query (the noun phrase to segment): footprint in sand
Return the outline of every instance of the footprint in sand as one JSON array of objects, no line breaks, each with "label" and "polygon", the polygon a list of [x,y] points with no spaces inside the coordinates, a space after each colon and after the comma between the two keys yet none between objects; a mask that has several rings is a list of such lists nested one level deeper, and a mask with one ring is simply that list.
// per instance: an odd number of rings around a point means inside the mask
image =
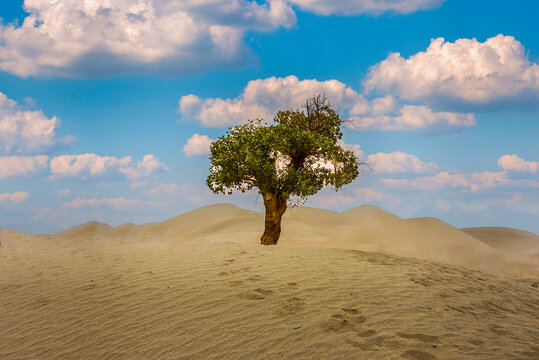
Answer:
[{"label": "footprint in sand", "polygon": [[344,320],[342,321],[347,322],[348,322],[352,324],[360,324],[365,322],[366,321],[366,317],[361,315],[355,316],[349,316],[338,313],[336,314],[331,315],[331,318]]},{"label": "footprint in sand", "polygon": [[265,296],[271,295],[273,292],[273,290],[258,288],[254,290],[256,292],[261,294]]},{"label": "footprint in sand", "polygon": [[274,293],[273,292],[272,290],[259,288],[252,291],[245,292],[238,295],[238,297],[242,299],[252,300],[256,300],[265,299],[267,295],[268,296]]},{"label": "footprint in sand", "polygon": [[281,307],[284,313],[293,313],[299,311],[303,305],[305,305],[304,299],[297,297],[291,297],[282,302],[282,303]]},{"label": "footprint in sand", "polygon": [[340,313],[332,314],[330,317],[330,319],[322,324],[322,328],[327,332],[344,330],[348,328],[353,328],[354,325],[364,323],[366,320],[366,316],[360,315],[360,311],[356,309],[347,309],[342,308],[345,314]]},{"label": "footprint in sand", "polygon": [[416,350],[409,350],[400,355],[402,356],[401,357],[405,359],[416,360],[436,360],[437,358],[432,354],[427,352]]},{"label": "footprint in sand", "polygon": [[418,333],[414,334],[410,334],[402,333],[398,332],[400,333],[397,333],[397,336],[408,339],[413,339],[418,340],[422,342],[429,343],[434,343],[439,342],[439,337],[435,336],[432,336]]}]

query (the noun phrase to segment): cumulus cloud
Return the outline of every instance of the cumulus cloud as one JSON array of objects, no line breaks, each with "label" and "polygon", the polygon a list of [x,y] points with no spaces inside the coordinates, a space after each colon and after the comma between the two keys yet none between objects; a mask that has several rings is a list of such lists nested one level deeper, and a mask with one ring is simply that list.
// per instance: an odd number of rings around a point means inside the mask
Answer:
[{"label": "cumulus cloud", "polygon": [[384,60],[371,68],[364,82],[366,91],[377,90],[399,96],[402,99],[423,102],[427,104],[442,104],[495,105],[500,102],[531,103],[539,105],[539,65],[528,60],[526,52],[522,44],[513,37],[500,34],[483,42],[474,39],[458,39],[453,43],[447,42],[442,38],[433,39],[426,51],[418,53],[406,59],[398,53],[392,53]]},{"label": "cumulus cloud", "polygon": [[91,176],[102,175],[110,171],[116,171],[123,174],[130,180],[134,180],[150,176],[160,170],[169,170],[163,163],[153,155],[145,155],[135,166],[131,165],[133,159],[129,156],[120,158],[108,156],[101,156],[91,153],[86,154],[72,155],[63,155],[55,157],[50,161],[50,167],[52,178],[71,177],[79,177],[85,179]]},{"label": "cumulus cloud", "polygon": [[76,140],[73,136],[69,136],[62,138],[58,138],[55,133],[55,129],[60,125],[60,120],[55,117],[49,118],[44,115],[41,111],[29,111],[18,105],[16,101],[10,99],[4,94],[0,92],[0,153],[34,153],[43,151],[57,145],[67,145],[71,144]]},{"label": "cumulus cloud", "polygon": [[179,111],[183,117],[200,121],[202,125],[209,127],[235,125],[244,123],[250,119],[261,118],[267,120],[271,120],[279,109],[297,109],[302,107],[307,99],[315,94],[325,94],[331,102],[340,108],[347,109],[366,101],[361,95],[343,83],[336,80],[321,81],[313,80],[300,80],[294,75],[283,78],[273,77],[249,81],[242,94],[234,99],[209,98],[204,100],[194,95],[183,96],[179,101]]},{"label": "cumulus cloud", "polygon": [[138,162],[136,167],[123,167],[118,170],[127,176],[131,180],[136,180],[144,177],[148,177],[159,171],[167,171],[169,170],[167,166],[157,158],[153,155],[149,154],[144,156],[142,160]]},{"label": "cumulus cloud", "polygon": [[498,165],[503,169],[509,171],[524,172],[537,173],[539,166],[539,162],[529,161],[522,159],[516,155],[504,155],[498,159]]},{"label": "cumulus cloud", "polygon": [[30,196],[31,195],[27,192],[21,191],[13,193],[8,193],[0,194],[0,203],[20,203],[26,201]]},{"label": "cumulus cloud", "polygon": [[417,131],[424,134],[438,134],[457,133],[462,131],[462,129],[475,125],[475,118],[474,114],[467,113],[441,112],[435,112],[423,105],[410,105],[406,104],[398,109],[392,108],[387,108],[385,112],[376,111],[370,110],[364,115],[350,117],[349,127],[364,130],[388,130],[411,131]]},{"label": "cumulus cloud", "polygon": [[396,151],[391,153],[383,153],[381,152],[369,155],[367,159],[367,164],[373,169],[375,173],[386,173],[390,174],[401,173],[426,173],[438,170],[438,166],[433,162],[426,163],[420,160],[417,156],[400,151]]},{"label": "cumulus cloud", "polygon": [[460,189],[469,190],[476,192],[488,188],[493,188],[499,185],[507,184],[511,181],[506,177],[506,172],[492,172],[488,171],[471,173],[470,174],[462,173],[450,173],[446,171],[442,171],[432,176],[426,176],[410,179],[393,179],[385,178],[380,180],[385,184],[387,188],[393,189],[408,190],[435,191],[446,189]]},{"label": "cumulus cloud", "polygon": [[187,144],[183,146],[183,151],[187,157],[202,155],[206,155],[210,153],[210,148],[209,150],[210,144],[214,141],[206,135],[200,135],[196,133],[192,137],[187,140]]},{"label": "cumulus cloud", "polygon": [[48,164],[48,156],[44,155],[39,155],[35,156],[0,156],[0,179],[12,177],[23,177],[32,175],[46,168]]},{"label": "cumulus cloud", "polygon": [[106,156],[101,156],[91,153],[86,154],[72,155],[63,155],[52,158],[50,162],[50,169],[53,177],[86,177],[104,174],[108,170],[112,168],[118,168],[129,165],[132,161],[131,157],[128,156],[121,158]]},{"label": "cumulus cloud", "polygon": [[306,99],[316,94],[323,94],[340,110],[348,113],[350,122],[348,126],[361,130],[413,130],[425,133],[444,133],[458,131],[464,127],[475,125],[475,119],[473,114],[465,114],[445,112],[434,112],[425,106],[399,105],[396,99],[392,96],[387,96],[374,99],[370,101],[344,83],[336,80],[318,81],[314,79],[300,80],[294,75],[283,78],[272,77],[250,81],[238,97],[231,99],[212,98],[202,99],[192,94],[184,96],[179,100],[179,111],[184,119],[198,120],[202,125],[207,127],[236,125],[245,123],[250,119],[260,118],[270,121],[279,109],[300,109],[304,104]]},{"label": "cumulus cloud", "polygon": [[78,198],[68,203],[62,204],[63,207],[68,208],[89,208],[106,207],[115,209],[119,210],[126,209],[139,206],[142,202],[138,199],[126,199],[121,197],[119,198],[96,198],[84,199]]},{"label": "cumulus cloud", "polygon": [[303,10],[308,11],[327,16],[334,14],[348,15],[369,14],[379,14],[385,12],[392,12],[404,14],[420,10],[428,9],[439,6],[444,0],[386,0],[382,1],[370,0],[341,0],[337,1],[331,0],[289,0],[294,4],[298,5]]},{"label": "cumulus cloud", "polygon": [[163,0],[156,1],[140,0],[110,0],[58,1],[24,0],[24,10],[29,13],[20,26],[16,24],[0,24],[0,69],[25,77],[39,75],[55,75],[79,77],[117,75],[123,73],[148,73],[166,75],[188,74],[218,67],[224,68],[242,65],[253,58],[250,50],[243,41],[246,31],[270,31],[282,26],[288,28],[295,24],[296,16],[289,4],[283,0],[274,0],[261,4],[255,1],[241,0],[221,0],[187,1]]}]

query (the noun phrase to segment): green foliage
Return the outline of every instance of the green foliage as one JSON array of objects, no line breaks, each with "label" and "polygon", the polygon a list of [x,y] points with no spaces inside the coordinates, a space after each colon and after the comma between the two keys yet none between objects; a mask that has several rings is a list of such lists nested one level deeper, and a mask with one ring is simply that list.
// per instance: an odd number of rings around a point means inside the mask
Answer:
[{"label": "green foliage", "polygon": [[318,96],[307,100],[305,111],[279,111],[271,124],[266,124],[262,119],[252,120],[247,124],[230,128],[225,135],[211,144],[211,161],[210,174],[207,179],[207,184],[214,193],[231,193],[235,189],[243,192],[257,187],[261,193],[271,193],[285,198],[294,197],[305,198],[318,192],[325,186],[332,185],[337,189],[353,181],[359,175],[359,164],[353,153],[344,149],[338,143],[342,137],[340,116],[336,113],[324,98]]}]

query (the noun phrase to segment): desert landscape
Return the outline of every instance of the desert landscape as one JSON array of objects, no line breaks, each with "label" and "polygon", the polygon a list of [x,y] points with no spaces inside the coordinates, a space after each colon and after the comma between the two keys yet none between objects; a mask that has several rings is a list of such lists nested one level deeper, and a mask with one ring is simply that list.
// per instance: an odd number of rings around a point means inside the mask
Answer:
[{"label": "desert landscape", "polygon": [[539,37],[536,29],[539,1],[389,0],[0,0],[0,360],[180,360],[346,360],[539,360]]},{"label": "desert landscape", "polygon": [[277,247],[258,244],[265,215],[223,203],[201,208],[163,222],[138,226],[129,224],[114,227],[94,221],[53,235],[29,235],[3,229],[0,250],[0,359],[8,359],[318,359],[537,359],[539,355],[539,237],[533,233],[507,228],[456,228],[436,218],[403,219],[373,206],[361,206],[342,213],[305,207],[290,209],[284,216],[282,237]]}]

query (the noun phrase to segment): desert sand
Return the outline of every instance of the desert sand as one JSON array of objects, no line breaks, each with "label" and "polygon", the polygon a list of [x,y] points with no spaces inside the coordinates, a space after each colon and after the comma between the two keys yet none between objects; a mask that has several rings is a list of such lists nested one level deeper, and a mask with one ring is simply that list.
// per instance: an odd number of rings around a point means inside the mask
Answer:
[{"label": "desert sand", "polygon": [[163,222],[138,226],[130,224],[114,227],[94,221],[53,235],[33,236],[3,229],[0,261],[0,359],[427,359],[539,359],[539,237],[533,233],[507,228],[456,228],[435,218],[401,219],[374,206],[362,206],[343,213],[309,208],[290,209],[284,216],[282,236],[277,246],[258,245],[263,226],[263,214],[228,205],[211,205]]}]

